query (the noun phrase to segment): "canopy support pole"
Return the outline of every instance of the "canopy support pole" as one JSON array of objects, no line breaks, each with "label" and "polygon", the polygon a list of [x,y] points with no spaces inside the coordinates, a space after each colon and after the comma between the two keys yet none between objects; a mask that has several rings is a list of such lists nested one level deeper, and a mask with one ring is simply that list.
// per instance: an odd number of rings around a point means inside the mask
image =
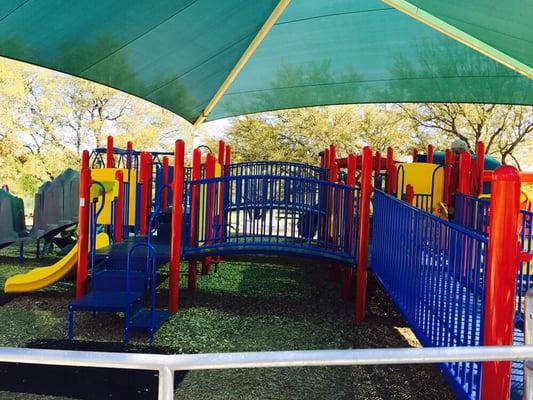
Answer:
[{"label": "canopy support pole", "polygon": [[208,104],[194,123],[194,127],[199,127],[206,119],[233,82],[248,61],[282,14],[289,4],[291,0],[280,0],[278,4],[254,38],[239,60]]},{"label": "canopy support pole", "polygon": [[381,0],[385,3],[405,14],[425,24],[451,38],[467,46],[509,68],[533,80],[533,68],[502,52],[446,22],[423,10],[413,5],[409,1],[403,0]]}]

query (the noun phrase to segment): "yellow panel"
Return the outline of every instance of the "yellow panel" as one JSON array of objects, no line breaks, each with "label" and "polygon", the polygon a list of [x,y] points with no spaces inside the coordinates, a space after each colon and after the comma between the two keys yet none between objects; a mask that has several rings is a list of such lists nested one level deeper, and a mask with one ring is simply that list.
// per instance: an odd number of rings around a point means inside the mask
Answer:
[{"label": "yellow panel", "polygon": [[[115,175],[118,170],[122,171],[124,176],[124,182],[128,182],[128,169],[110,168],[100,168],[98,169],[92,169],[91,173],[93,181],[97,181],[103,183],[106,188],[106,200],[104,208],[98,219],[98,224],[110,224],[111,214],[111,203],[117,194],[115,192],[116,185],[112,184],[116,182]],[[129,216],[129,225],[134,227],[135,221],[136,195],[136,171],[131,169],[130,176],[132,184],[130,185]],[[94,190],[98,190],[96,185],[93,185],[91,192],[92,195]]]},{"label": "yellow panel", "polygon": [[[444,169],[440,165],[429,163],[403,163],[398,166],[398,199],[405,193],[406,186],[410,183],[413,187],[415,194],[432,194],[432,182],[433,184],[433,196],[432,213],[441,216],[442,211],[438,204],[443,202],[444,188]],[[404,192],[400,193],[402,186]],[[402,177],[402,167],[403,169],[403,180]]]}]

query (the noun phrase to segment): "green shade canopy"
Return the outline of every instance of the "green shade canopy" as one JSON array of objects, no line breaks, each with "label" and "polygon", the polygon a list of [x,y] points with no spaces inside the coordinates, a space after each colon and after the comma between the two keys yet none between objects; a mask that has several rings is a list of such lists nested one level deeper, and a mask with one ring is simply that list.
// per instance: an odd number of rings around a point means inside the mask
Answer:
[{"label": "green shade canopy", "polygon": [[[372,102],[475,102],[521,104],[533,104],[533,81],[524,76],[379,0],[292,0],[209,115],[208,120],[275,109],[317,105]],[[0,55],[32,63],[98,82],[130,93],[160,105],[193,122],[200,116],[239,61],[278,4],[278,0],[152,0],[105,0],[94,2],[83,0],[3,0],[0,4]],[[447,1],[445,8],[439,0],[415,0],[409,4],[482,44],[489,50],[506,57],[510,65],[533,66],[533,0],[497,0]]]}]

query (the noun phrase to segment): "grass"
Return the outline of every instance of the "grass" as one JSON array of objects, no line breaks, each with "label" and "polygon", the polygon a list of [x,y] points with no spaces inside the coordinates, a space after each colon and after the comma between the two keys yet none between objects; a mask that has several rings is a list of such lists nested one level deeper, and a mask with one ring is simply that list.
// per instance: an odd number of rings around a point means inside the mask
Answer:
[{"label": "grass", "polygon": [[[200,276],[196,293],[181,290],[181,309],[156,335],[155,344],[172,349],[175,353],[190,352],[211,352],[403,347],[418,343],[387,297],[375,281],[371,281],[369,292],[369,309],[367,321],[362,327],[353,324],[353,303],[344,303],[340,298],[340,286],[329,269],[309,261],[303,265],[241,262],[221,264],[219,271],[208,276]],[[393,367],[379,366],[361,367],[294,368],[205,371],[190,371],[176,389],[176,398],[183,399],[344,399],[408,399],[412,398],[441,399],[454,398],[436,366],[407,366]],[[0,345],[24,347],[36,339],[67,339],[67,306],[74,293],[73,282],[63,282],[40,292],[17,297],[0,307]],[[88,314],[79,314],[75,321],[76,340],[121,342],[122,338],[122,320],[118,315],[103,314],[94,319]],[[0,260],[0,285],[9,276],[43,263],[29,260],[23,267],[17,264],[15,249],[2,249]],[[166,302],[166,279],[159,288],[159,302]],[[132,343],[147,344],[146,335],[133,335]],[[11,393],[5,397],[0,391],[0,398],[31,398]],[[186,266],[182,274],[182,283],[186,283]],[[35,397],[35,399],[49,399],[53,397]]]}]

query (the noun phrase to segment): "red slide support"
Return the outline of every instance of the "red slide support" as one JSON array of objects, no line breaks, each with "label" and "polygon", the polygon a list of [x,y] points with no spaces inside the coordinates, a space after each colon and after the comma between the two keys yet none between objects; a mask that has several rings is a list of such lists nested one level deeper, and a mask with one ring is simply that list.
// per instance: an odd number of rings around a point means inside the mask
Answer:
[{"label": "red slide support", "polygon": [[124,180],[123,171],[117,170],[115,173],[115,179],[117,180],[118,188],[118,195],[116,200],[115,217],[114,223],[115,227],[114,238],[115,243],[119,243],[122,241],[123,229],[124,202]]},{"label": "red slide support", "polygon": [[[491,199],[489,217],[491,222],[489,228],[488,263],[486,280],[485,309],[483,340],[484,346],[503,345],[513,345],[513,339],[516,290],[516,275],[520,257],[518,227],[520,203],[520,175],[515,168],[508,166],[503,166],[496,169],[491,184]],[[482,371],[482,399],[487,400],[509,399],[510,393],[511,361],[501,361],[499,362],[485,362]]]},{"label": "red slide support", "polygon": [[86,149],[82,154],[82,163],[80,173],[79,196],[78,232],[78,248],[77,263],[76,286],[76,299],[80,299],[86,292],[86,287],[88,276],[88,263],[89,241],[89,236],[90,196],[90,189],[92,184],[91,171],[89,165],[89,153]]},{"label": "red slide support", "polygon": [[360,324],[364,322],[366,309],[367,274],[369,237],[370,217],[370,200],[372,189],[372,149],[367,146],[363,148],[362,161],[361,181],[359,227],[358,260],[357,272],[355,315],[356,323]]},{"label": "red slide support", "polygon": [[107,168],[114,168],[114,157],[113,153],[114,147],[114,140],[113,136],[107,136],[106,158],[106,164]]},{"label": "red slide support", "polygon": [[175,313],[179,308],[179,293],[180,279],[181,257],[183,205],[184,177],[184,157],[185,147],[183,139],[175,141],[174,159],[174,172],[172,184],[172,206],[171,229],[172,233],[171,238],[171,256],[170,263],[169,292],[168,307],[170,312]]}]

